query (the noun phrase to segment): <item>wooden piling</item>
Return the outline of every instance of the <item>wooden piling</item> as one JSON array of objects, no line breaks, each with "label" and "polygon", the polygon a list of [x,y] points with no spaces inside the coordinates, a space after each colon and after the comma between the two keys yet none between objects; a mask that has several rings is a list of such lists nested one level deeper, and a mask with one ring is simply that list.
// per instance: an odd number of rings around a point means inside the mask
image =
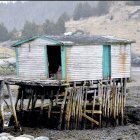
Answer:
[{"label": "wooden piling", "polygon": [[[118,79],[118,81],[117,81],[113,79],[108,79],[110,80],[104,80],[94,82],[93,80],[81,83],[79,82],[71,83],[69,86],[67,85],[63,87],[59,86],[55,87],[50,87],[28,86],[24,86],[27,88],[25,91],[24,87],[20,92],[20,96],[17,101],[16,106],[19,101],[20,101],[20,110],[24,110],[24,96],[26,95],[29,100],[28,102],[27,109],[31,115],[33,111],[38,111],[41,116],[40,119],[44,116],[43,114],[45,109],[45,114],[47,117],[47,122],[51,122],[54,118],[58,124],[57,128],[61,130],[62,129],[84,129],[89,128],[93,129],[96,125],[100,127],[104,125],[108,126],[112,125],[119,124],[119,122],[123,123],[124,110],[125,102],[126,83],[125,79],[123,80]],[[46,97],[50,101],[46,108],[44,109],[44,101]],[[40,106],[40,110],[36,105],[36,102],[38,99],[41,100]],[[29,119],[31,119],[30,116]]]},{"label": "wooden piling", "polygon": [[4,80],[0,81],[0,132],[2,132],[4,127],[4,110],[3,105],[4,101],[3,103],[3,98],[4,92],[3,94],[4,85],[4,81],[2,81]]},{"label": "wooden piling", "polygon": [[6,83],[6,85],[8,92],[10,100],[12,111],[14,117],[16,128],[17,131],[19,129],[21,132],[22,130],[17,119],[17,117],[15,107],[12,99],[12,95],[10,87],[10,85]]}]

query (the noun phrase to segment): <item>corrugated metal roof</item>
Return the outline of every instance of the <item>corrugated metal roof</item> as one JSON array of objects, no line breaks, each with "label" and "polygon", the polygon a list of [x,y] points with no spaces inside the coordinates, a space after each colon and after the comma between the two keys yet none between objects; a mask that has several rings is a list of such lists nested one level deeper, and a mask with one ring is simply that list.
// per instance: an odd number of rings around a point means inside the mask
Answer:
[{"label": "corrugated metal roof", "polygon": [[135,43],[135,41],[134,40],[130,40],[118,38],[116,38],[112,36],[108,36],[94,35],[79,35],[75,34],[77,35],[61,36],[37,36],[24,40],[18,42],[12,45],[12,47],[15,47],[27,42],[32,41],[38,38],[41,38],[45,40],[49,40],[56,43],[57,44],[72,44],[72,43],[76,45],[77,44],[119,44],[123,43],[124,44]]}]

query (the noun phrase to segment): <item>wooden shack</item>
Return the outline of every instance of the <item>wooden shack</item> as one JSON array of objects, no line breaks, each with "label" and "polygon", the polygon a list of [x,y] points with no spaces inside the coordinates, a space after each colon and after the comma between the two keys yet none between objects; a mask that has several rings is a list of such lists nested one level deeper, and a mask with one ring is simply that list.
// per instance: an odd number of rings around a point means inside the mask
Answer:
[{"label": "wooden shack", "polygon": [[132,41],[110,37],[104,36],[87,36],[73,36],[51,37],[43,36],[35,37],[25,40],[18,42],[13,45],[16,49],[16,59],[17,77],[21,78],[32,79],[46,79],[50,78],[59,72],[59,77],[55,76],[54,80],[55,79],[70,81],[76,81],[95,80],[111,78],[125,78],[130,77],[131,59],[131,45]]},{"label": "wooden shack", "polygon": [[[45,123],[47,127],[63,129],[72,129],[93,128],[97,126],[104,126],[104,122],[115,125],[123,124],[124,120],[126,83],[131,74],[131,45],[134,41],[107,36],[72,35],[68,36],[38,36],[18,42],[11,46],[16,48],[16,59],[17,79],[7,80],[6,84],[14,84],[19,85],[19,92],[15,106],[21,125],[29,125],[32,121],[32,125],[38,123],[44,125]],[[25,110],[24,103],[24,99],[28,99],[28,103]],[[36,107],[38,99],[40,102],[40,107]],[[45,99],[48,100],[47,104],[44,103]],[[26,115],[28,111],[30,115]]]}]

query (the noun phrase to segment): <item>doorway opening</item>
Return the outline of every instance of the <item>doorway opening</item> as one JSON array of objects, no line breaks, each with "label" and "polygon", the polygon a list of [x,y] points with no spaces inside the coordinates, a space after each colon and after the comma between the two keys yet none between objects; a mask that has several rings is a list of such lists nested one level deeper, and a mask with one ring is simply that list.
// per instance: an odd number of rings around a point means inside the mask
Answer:
[{"label": "doorway opening", "polygon": [[62,75],[61,72],[62,74],[61,69],[61,46],[47,46],[48,61],[49,78],[52,79],[58,79],[58,80],[62,79]]}]

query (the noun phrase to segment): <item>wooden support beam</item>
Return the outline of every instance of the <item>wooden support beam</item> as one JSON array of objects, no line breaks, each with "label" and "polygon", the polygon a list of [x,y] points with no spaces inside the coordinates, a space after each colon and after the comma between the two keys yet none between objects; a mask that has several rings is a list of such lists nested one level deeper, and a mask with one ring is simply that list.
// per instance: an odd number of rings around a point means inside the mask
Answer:
[{"label": "wooden support beam", "polygon": [[93,123],[96,123],[94,124],[99,125],[99,122],[95,120],[87,115],[83,113],[82,116],[84,117]]},{"label": "wooden support beam", "polygon": [[11,91],[10,86],[11,85],[7,84],[6,85],[8,92],[10,100],[12,111],[15,121],[16,127],[17,130],[18,128],[21,132],[22,130],[17,119],[17,117],[15,107],[12,99],[12,95]]},{"label": "wooden support beam", "polygon": [[100,110],[85,110],[86,113],[90,113],[97,114],[102,114],[102,111]]},{"label": "wooden support beam", "polygon": [[4,126],[4,115],[3,102],[4,104],[3,99],[3,95],[4,95],[3,91],[4,85],[4,81],[0,81],[0,130],[2,133]]},{"label": "wooden support beam", "polygon": [[[85,110],[86,112],[87,99],[87,88],[85,88],[84,99],[84,105],[83,110],[84,114],[86,114]],[[85,129],[86,125],[86,120],[84,119],[83,129]]]},{"label": "wooden support beam", "polygon": [[[93,118],[95,106],[95,102],[96,94],[96,88],[94,91],[94,95],[91,97],[93,97],[92,104],[92,118]],[[91,125],[92,129],[93,127],[93,122]]]},{"label": "wooden support beam", "polygon": [[124,87],[123,83],[124,79],[121,79],[121,84],[122,88],[121,95],[121,125],[123,125],[124,115],[124,111],[123,107],[124,101]]},{"label": "wooden support beam", "polygon": [[67,91],[66,88],[64,94],[63,92],[64,96],[60,110],[60,114],[59,123],[58,129],[61,130],[62,122],[62,121],[64,110],[65,105],[67,96]]}]

